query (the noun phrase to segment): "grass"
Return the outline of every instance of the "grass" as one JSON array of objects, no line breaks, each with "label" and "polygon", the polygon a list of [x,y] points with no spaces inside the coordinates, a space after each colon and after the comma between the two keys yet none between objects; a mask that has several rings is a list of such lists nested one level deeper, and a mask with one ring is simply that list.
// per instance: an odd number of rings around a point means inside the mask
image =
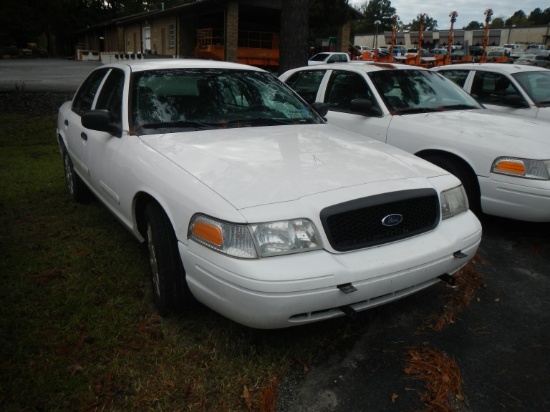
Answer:
[{"label": "grass", "polygon": [[0,409],[7,412],[26,410],[70,411],[166,410],[171,411],[275,411],[279,381],[290,371],[305,371],[317,356],[352,342],[369,328],[369,316],[359,316],[353,321],[343,318],[295,328],[267,331],[249,329],[226,319],[204,307],[200,307],[179,317],[160,318],[152,306],[146,250],[97,200],[85,205],[72,203],[66,191],[61,158],[55,138],[55,115],[37,117],[9,113],[0,115],[0,271]]},{"label": "grass", "polygon": [[0,408],[4,411],[39,410],[140,410],[201,411],[274,410],[278,380],[292,368],[301,368],[312,361],[316,354],[362,332],[361,324],[342,319],[296,328],[274,331],[253,330],[236,324],[205,308],[199,308],[180,317],[165,319],[158,316],[151,305],[146,250],[96,200],[83,206],[72,203],[66,192],[61,159],[55,138],[55,116],[32,117],[5,113],[0,118],[0,244]]}]

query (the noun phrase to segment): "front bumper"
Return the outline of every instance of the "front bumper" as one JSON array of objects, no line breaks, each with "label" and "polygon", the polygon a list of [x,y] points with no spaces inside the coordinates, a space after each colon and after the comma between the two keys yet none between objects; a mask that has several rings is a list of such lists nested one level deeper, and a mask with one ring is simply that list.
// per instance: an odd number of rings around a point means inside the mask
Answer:
[{"label": "front bumper", "polygon": [[[397,242],[347,253],[333,254],[325,250],[253,260],[243,260],[231,258],[213,251],[193,242],[186,245],[180,242],[179,249],[185,267],[188,284],[194,296],[207,306],[232,320],[250,327],[266,329],[295,326],[345,315],[341,307],[351,307],[357,311],[380,305],[414,293],[437,282],[437,277],[443,274],[453,274],[463,266],[475,255],[481,240],[481,225],[472,213],[468,212],[442,222],[434,231]],[[357,291],[346,293],[337,287],[350,283]],[[452,255],[459,250],[468,258],[457,258]]]},{"label": "front bumper", "polygon": [[514,177],[498,175],[491,175],[489,178],[479,177],[481,196],[481,205],[484,213],[496,216],[531,222],[550,222],[550,182],[546,181],[523,179]]}]

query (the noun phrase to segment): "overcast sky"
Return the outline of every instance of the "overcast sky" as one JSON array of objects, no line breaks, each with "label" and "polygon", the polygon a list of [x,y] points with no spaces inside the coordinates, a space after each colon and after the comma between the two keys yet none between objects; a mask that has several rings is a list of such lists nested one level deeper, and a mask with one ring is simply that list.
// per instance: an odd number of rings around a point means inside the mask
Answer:
[{"label": "overcast sky", "polygon": [[[530,12],[537,8],[544,10],[550,6],[547,0],[523,0],[518,2],[511,0],[460,0],[456,1],[438,0],[391,0],[391,6],[396,9],[396,13],[404,24],[408,24],[420,14],[425,13],[430,17],[437,20],[439,30],[447,30],[450,26],[450,19],[449,14],[453,11],[457,11],[458,15],[454,28],[459,29],[467,25],[472,21],[477,21],[485,24],[485,19],[484,11],[490,8],[493,10],[493,19],[497,17],[501,17],[505,20],[513,15],[516,11],[521,10],[528,16]],[[366,0],[350,0],[350,4],[356,6],[360,6],[364,4]]]}]

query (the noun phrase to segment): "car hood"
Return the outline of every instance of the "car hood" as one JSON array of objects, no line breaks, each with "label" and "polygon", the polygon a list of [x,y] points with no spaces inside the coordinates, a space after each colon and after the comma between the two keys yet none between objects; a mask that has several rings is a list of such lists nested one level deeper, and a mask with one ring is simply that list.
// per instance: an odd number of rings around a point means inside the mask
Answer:
[{"label": "car hood", "polygon": [[374,140],[327,125],[316,125],[260,127],[224,129],[194,132],[141,136],[143,142],[209,187],[238,209],[274,203],[291,201],[313,194],[376,182],[410,178],[439,176],[447,173],[435,166],[405,152]]},{"label": "car hood", "polygon": [[434,112],[421,114],[394,116],[390,130],[394,127],[404,131],[418,130],[422,135],[428,126],[432,136],[439,136],[448,140],[460,141],[462,145],[483,148],[491,148],[491,152],[499,151],[501,156],[513,156],[531,158],[550,159],[550,137],[548,131],[548,123],[530,118],[508,115],[487,109],[474,110]]}]

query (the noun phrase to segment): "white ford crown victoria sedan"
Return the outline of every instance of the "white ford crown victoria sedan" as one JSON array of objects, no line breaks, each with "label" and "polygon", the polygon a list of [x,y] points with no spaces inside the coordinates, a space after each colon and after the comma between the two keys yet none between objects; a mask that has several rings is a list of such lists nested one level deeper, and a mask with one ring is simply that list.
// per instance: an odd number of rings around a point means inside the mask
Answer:
[{"label": "white ford crown victoria sedan", "polygon": [[430,69],[438,72],[453,81],[475,97],[487,108],[509,114],[534,118],[541,120],[550,121],[550,70],[534,66],[516,64],[494,63],[486,63],[480,64],[466,63],[447,66],[442,66]]},{"label": "white ford crown victoria sedan", "polygon": [[323,102],[328,106],[327,123],[377,139],[407,151],[432,162],[456,175],[462,182],[468,195],[471,209],[493,215],[520,220],[538,222],[550,222],[550,134],[547,122],[503,114],[485,109],[471,96],[455,84],[434,71],[408,65],[363,63],[304,67],[285,72],[280,77],[308,102]]},{"label": "white ford crown victoria sedan", "polygon": [[192,60],[156,61],[104,65],[90,74],[72,100],[59,109],[57,132],[69,193],[79,202],[91,191],[140,240],[148,244],[154,302],[162,315],[181,311],[195,299],[236,322],[255,328],[280,328],[313,322],[363,310],[409,295],[442,280],[452,282],[452,275],[470,260],[476,252],[481,238],[481,224],[470,210],[461,182],[444,170],[406,152],[326,124],[319,115],[273,75],[262,70],[238,64]]}]

